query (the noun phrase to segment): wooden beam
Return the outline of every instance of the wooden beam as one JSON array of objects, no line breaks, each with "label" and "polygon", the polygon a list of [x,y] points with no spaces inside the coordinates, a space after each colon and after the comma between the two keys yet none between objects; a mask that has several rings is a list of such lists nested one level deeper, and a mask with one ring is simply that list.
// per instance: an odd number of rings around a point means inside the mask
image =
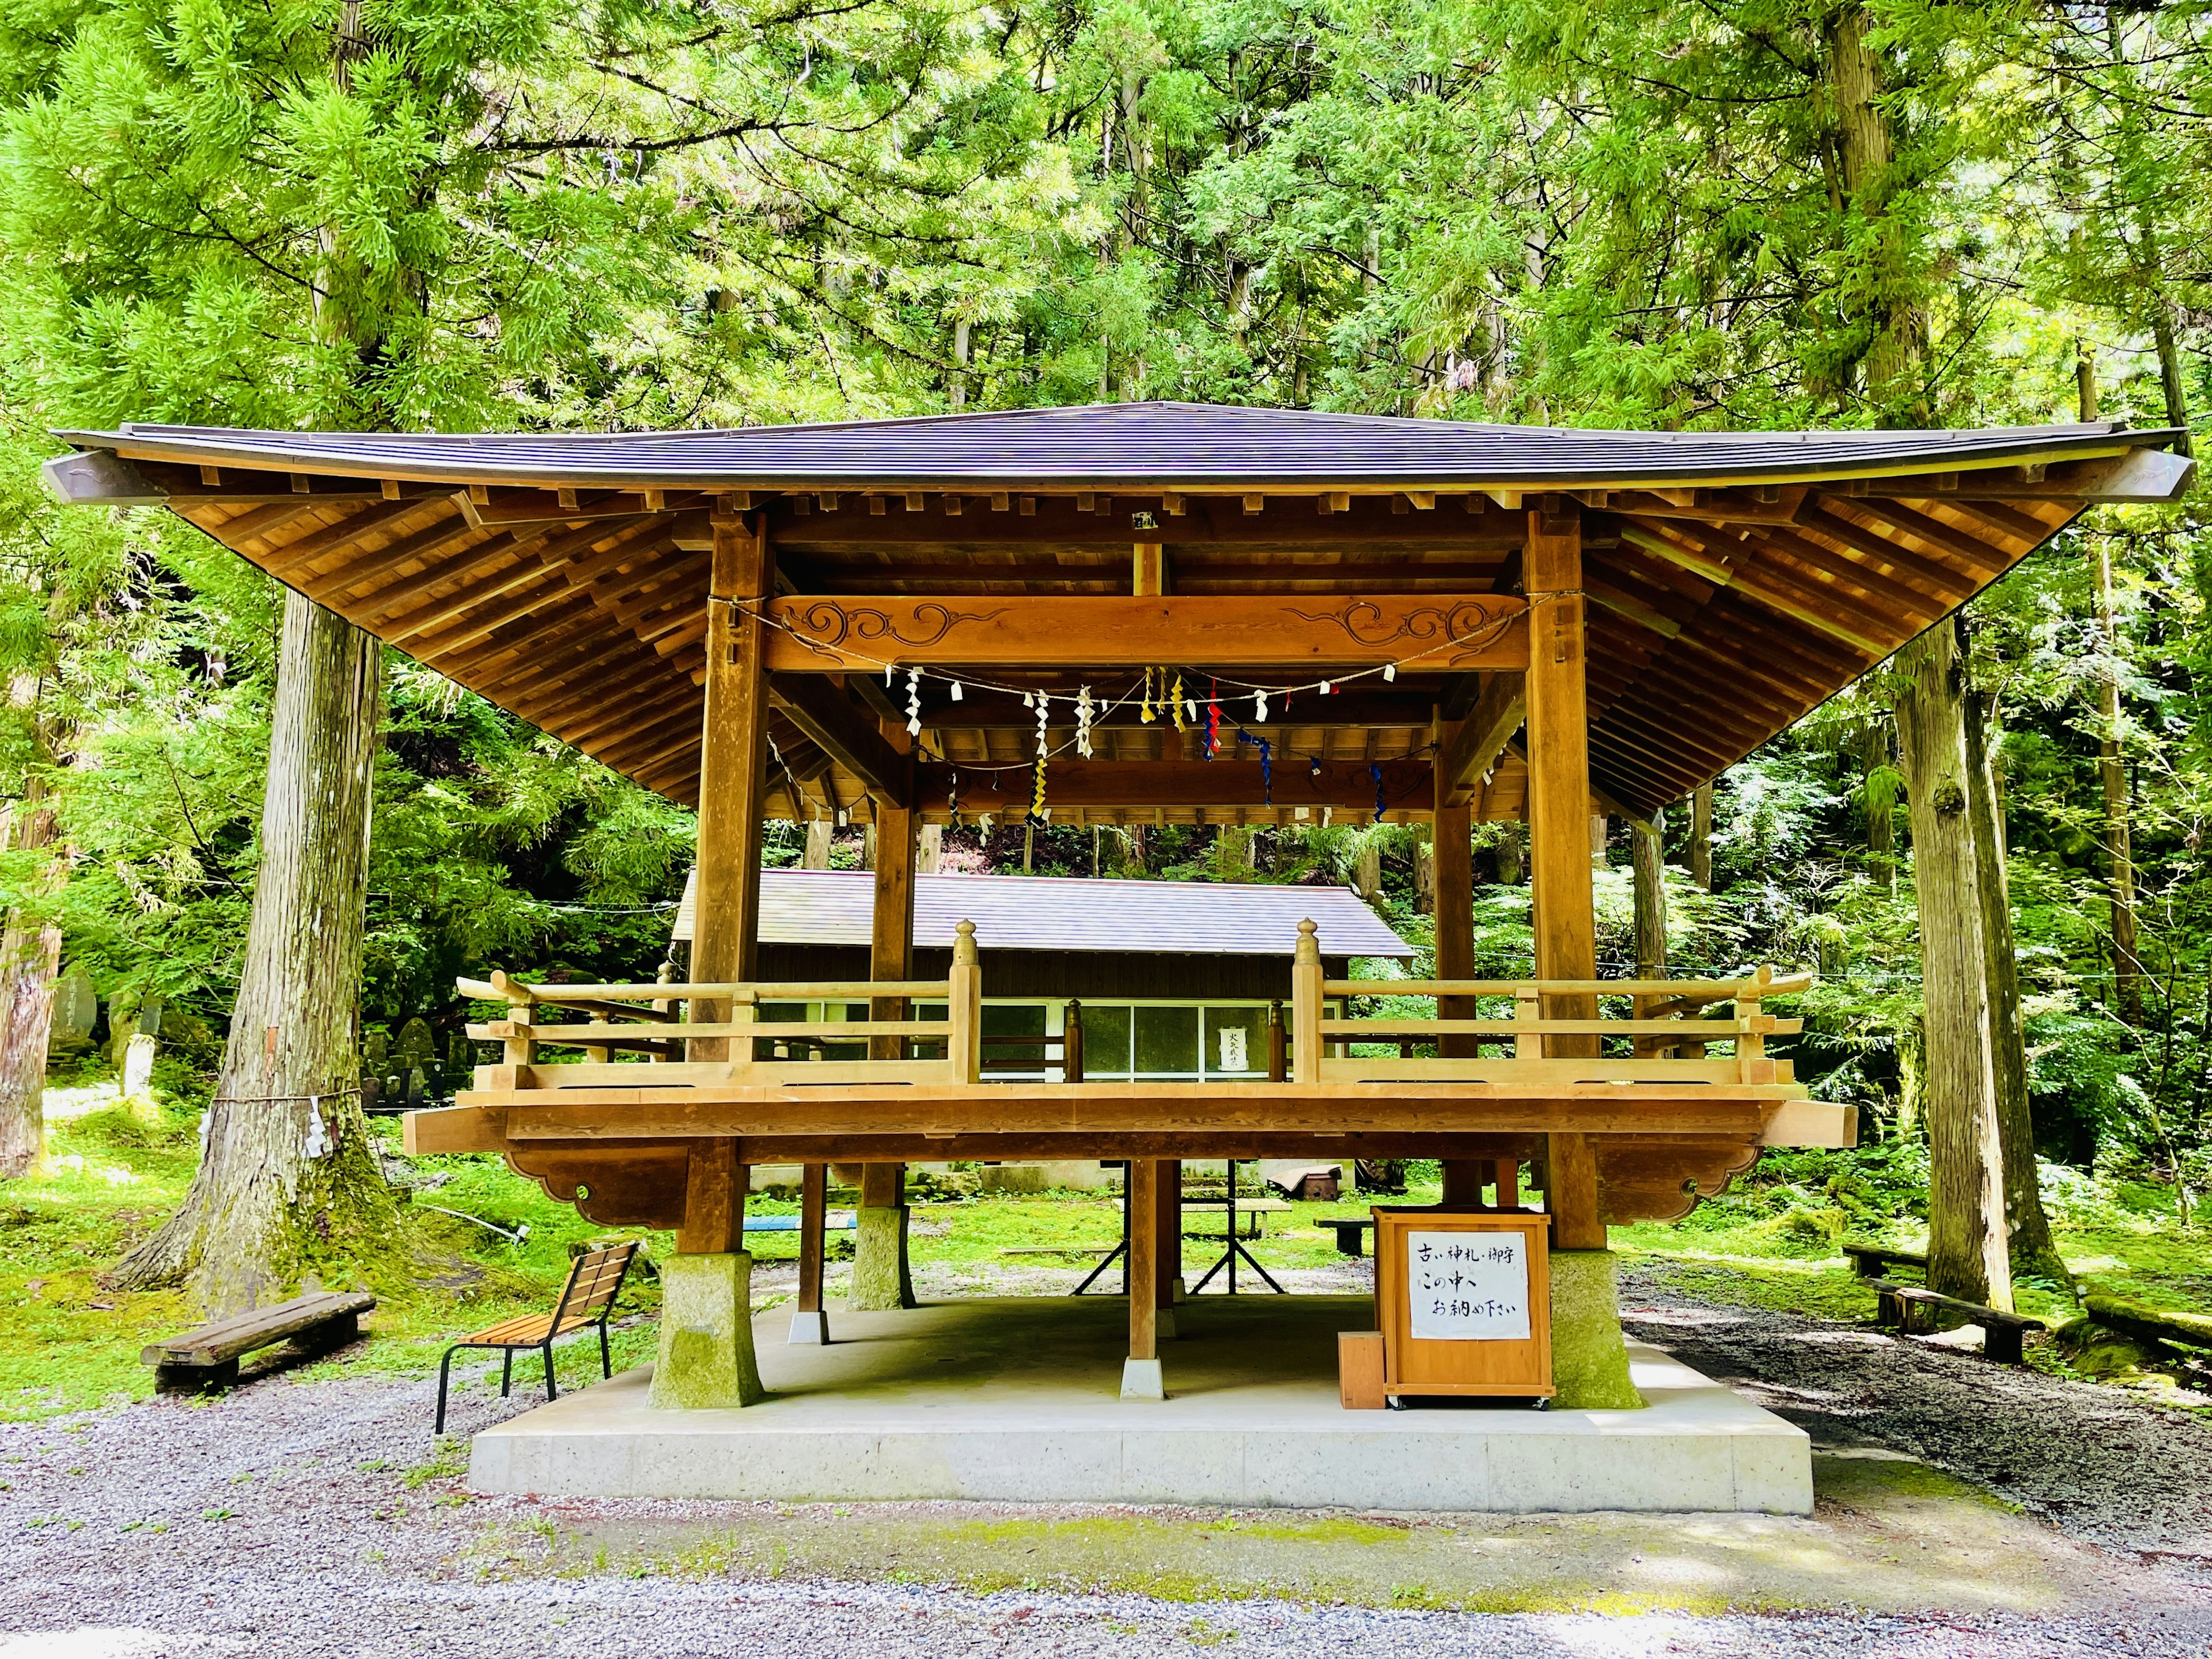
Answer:
[{"label": "wooden beam", "polygon": [[[1266,1134],[1638,1133],[1757,1133],[1796,1085],[1722,1091],[1710,1085],[1640,1085],[1632,1091],[1607,1084],[1447,1085],[1400,1079],[1285,1089],[1280,1083],[1052,1085],[1027,1087],[1018,1082],[921,1087],[862,1085],[780,1090],[710,1087],[464,1091],[461,1105],[503,1108],[508,1140],[635,1140],[708,1135],[922,1135],[946,1140],[966,1134],[1253,1136]],[[535,1068],[557,1076],[564,1066]]]},{"label": "wooden beam", "polygon": [[[1431,722],[1434,703],[1426,693],[1415,690],[1337,690],[1326,697],[1301,692],[1286,705],[1272,696],[1269,726],[1364,730],[1379,728],[1426,731]],[[964,686],[962,702],[950,702],[943,683],[925,681],[921,690],[924,702],[921,718],[925,731],[1035,732],[1036,715],[1017,696],[973,685]],[[1139,703],[1132,701],[1098,709],[1093,718],[1092,731],[1173,732],[1172,722],[1164,712],[1148,723],[1142,719]],[[1204,691],[1204,685],[1187,678],[1185,691]],[[1408,673],[1398,684],[1404,686],[1413,677]]]},{"label": "wooden beam", "polygon": [[1486,675],[1474,708],[1468,718],[1455,723],[1437,752],[1436,763],[1439,803],[1462,809],[1471,801],[1483,774],[1492,769],[1526,719],[1525,675],[1500,670]]},{"label": "wooden beam", "polygon": [[[373,552],[359,554],[331,571],[318,574],[296,574],[291,585],[319,603],[363,615],[374,614],[340,598],[349,590],[389,574],[413,559],[429,560],[448,546],[478,533],[457,512]],[[365,603],[374,605],[376,596],[372,594]]]},{"label": "wooden beam", "polygon": [[[757,607],[773,589],[772,558],[766,534],[738,514],[716,515],[710,603],[708,608],[708,678],[703,708],[694,933],[690,972],[701,982],[734,982],[753,978],[757,946],[760,862],[769,703],[765,665],[766,629]],[[719,1060],[728,1058],[728,1039],[702,1039],[690,1044],[690,1060]],[[728,1019],[728,1003],[710,999],[693,1003],[692,1018],[704,1024]]]},{"label": "wooden beam", "polygon": [[[1442,561],[1362,557],[1339,547],[1326,562],[1260,552],[1235,559],[1197,556],[1176,558],[1171,562],[1171,587],[1179,593],[1237,589],[1273,593],[1288,584],[1307,586],[1326,584],[1345,592],[1368,592],[1391,584],[1437,583],[1461,591],[1490,592],[1504,564],[1502,556]],[[846,563],[816,560],[791,570],[793,589],[803,592],[873,592],[929,585],[976,593],[1012,586],[1032,590],[1085,586],[1120,592],[1124,589],[1124,573],[1118,562],[1034,559],[988,562],[954,556],[929,562]]]},{"label": "wooden beam", "polygon": [[341,550],[399,519],[422,512],[428,503],[419,498],[393,502],[380,501],[367,504],[337,522],[318,528],[274,550],[261,563],[269,572],[280,577],[319,556]]},{"label": "wooden beam", "polygon": [[[1373,812],[1379,787],[1366,762],[1323,761],[1317,776],[1307,757],[1278,754],[1269,780],[1254,749],[1245,748],[1249,761],[1226,758],[1237,750],[1224,726],[1224,758],[1214,761],[1158,760],[1052,760],[1048,766],[1048,804],[1053,807],[1143,808],[1327,807],[1364,817]],[[970,766],[928,763],[920,768],[917,806],[933,814],[947,810],[954,773],[958,773],[957,800],[963,814],[1024,811],[1031,798],[1030,770],[980,771]],[[1428,760],[1416,757],[1376,762],[1385,811],[1413,811],[1425,816],[1433,801],[1433,773]]]},{"label": "wooden beam", "polygon": [[1522,601],[1494,594],[1344,596],[1273,599],[1260,596],[990,596],[953,601],[896,596],[786,598],[769,603],[770,669],[775,672],[879,672],[884,665],[1036,667],[1057,664],[1133,667],[1192,661],[1222,666],[1293,665],[1306,667],[1393,663],[1423,671],[1522,667],[1527,660]]},{"label": "wooden beam", "polygon": [[912,805],[911,760],[884,736],[877,720],[856,703],[845,690],[816,675],[775,674],[769,680],[769,695],[775,705],[850,773],[861,780],[872,794],[897,808]]}]

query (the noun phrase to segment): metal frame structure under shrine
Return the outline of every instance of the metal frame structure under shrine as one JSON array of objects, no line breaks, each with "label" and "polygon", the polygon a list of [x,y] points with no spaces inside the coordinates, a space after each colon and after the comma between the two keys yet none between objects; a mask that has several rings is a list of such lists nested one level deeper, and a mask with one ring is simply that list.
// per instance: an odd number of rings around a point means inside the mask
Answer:
[{"label": "metal frame structure under shrine", "polygon": [[[1555,1251],[1602,1252],[1607,1222],[1679,1215],[1770,1145],[1850,1145],[1850,1112],[1810,1100],[1765,1042],[1795,1028],[1763,1006],[1802,981],[1607,982],[1596,972],[1589,822],[1593,811],[1643,819],[1708,781],[1996,579],[2096,501],[2173,500],[2191,477],[2172,437],[2106,422],[1971,432],[1613,434],[1164,404],[726,431],[603,435],[260,433],[145,425],[79,434],[47,476],[66,500],[165,506],[304,595],[699,815],[697,913],[688,985],[468,987],[502,1006],[477,1032],[507,1049],[455,1109],[409,1120],[413,1150],[493,1149],[601,1222],[675,1227],[659,1403],[734,1404],[756,1394],[740,1250],[747,1163],[1066,1157],[1129,1160],[1132,1393],[1158,1392],[1158,1338],[1172,1318],[1177,1158],[1290,1155],[1441,1157],[1449,1203],[1516,1205],[1524,1166],[1539,1165]],[[912,872],[921,823],[1028,814],[1058,823],[1267,825],[1378,817],[1434,823],[1437,978],[1391,989],[1437,1000],[1433,1018],[1381,1022],[1328,1018],[1325,1000],[1364,988],[1328,980],[1309,936],[1291,966],[1279,1077],[1229,1084],[981,1083],[975,1061],[980,959],[964,938],[943,981],[915,976]],[[756,969],[762,822],[827,816],[876,828],[874,936],[867,978],[825,987],[763,984]],[[1472,975],[1470,823],[1525,819],[1536,960],[1526,982],[1478,983]],[[866,1000],[866,1061],[780,1059],[750,1016],[763,1000]],[[1430,1051],[1402,1060],[1352,1056],[1370,1038]]]}]

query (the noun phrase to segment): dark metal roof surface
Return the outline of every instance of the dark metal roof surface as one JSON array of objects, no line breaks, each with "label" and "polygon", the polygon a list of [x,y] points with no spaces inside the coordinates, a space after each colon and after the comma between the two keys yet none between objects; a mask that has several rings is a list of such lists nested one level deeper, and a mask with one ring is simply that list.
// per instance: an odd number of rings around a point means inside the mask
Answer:
[{"label": "dark metal roof surface", "polygon": [[381,434],[275,432],[149,424],[59,434],[85,448],[120,449],[137,458],[460,482],[495,479],[727,489],[849,485],[1102,487],[1554,484],[1804,477],[1998,465],[2016,458],[2163,446],[2172,435],[2111,422],[1960,431],[1644,432],[1529,427],[1160,402],[858,422],[659,433]]}]

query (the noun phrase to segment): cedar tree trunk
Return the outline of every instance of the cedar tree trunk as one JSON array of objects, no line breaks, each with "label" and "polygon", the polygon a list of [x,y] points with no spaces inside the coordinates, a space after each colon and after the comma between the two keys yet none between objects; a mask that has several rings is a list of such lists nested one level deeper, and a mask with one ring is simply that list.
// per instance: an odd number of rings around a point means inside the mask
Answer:
[{"label": "cedar tree trunk", "polygon": [[2002,1160],[2003,1191],[2010,1262],[2014,1273],[2068,1280],[2067,1271],[2057,1249],[2041,1199],[2030,1102],[2015,943],[2010,915],[2005,833],[1983,698],[1969,686],[1966,697],[1969,791],[1978,854],[1978,875],[1989,969],[1990,1026]]},{"label": "cedar tree trunk", "polygon": [[370,1150],[359,1097],[358,1016],[373,777],[381,709],[380,646],[343,619],[294,592],[286,595],[257,879],[243,969],[216,1094],[204,1124],[203,1162],[179,1212],[117,1267],[116,1281],[134,1287],[190,1281],[210,1310],[237,1309],[289,1288],[325,1260],[343,1260],[390,1231],[394,1207]]},{"label": "cedar tree trunk", "polygon": [[[62,935],[56,923],[25,916],[20,910],[12,912],[0,937],[0,1180],[18,1178],[31,1171],[43,1152],[43,1089]],[[47,730],[33,714],[33,757],[11,842],[15,850],[28,851],[52,848],[57,834],[57,818],[45,772],[53,759]],[[15,690],[16,702],[36,702],[38,677],[28,676]],[[52,873],[59,874],[58,852]]]},{"label": "cedar tree trunk", "polygon": [[1996,1060],[1991,1038],[1989,965],[1966,726],[1965,660],[1955,622],[1937,624],[1904,647],[1895,659],[1894,707],[1910,804],[1922,951],[1926,1068],[1923,1109],[1930,1149],[1929,1285],[1940,1291],[2004,1310],[2011,1306]]}]

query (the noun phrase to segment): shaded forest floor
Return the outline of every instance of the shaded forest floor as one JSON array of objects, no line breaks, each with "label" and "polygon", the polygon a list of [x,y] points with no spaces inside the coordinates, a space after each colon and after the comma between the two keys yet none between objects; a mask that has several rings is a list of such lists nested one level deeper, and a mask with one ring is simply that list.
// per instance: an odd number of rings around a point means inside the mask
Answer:
[{"label": "shaded forest floor", "polygon": [[0,1656],[432,1655],[806,1655],[845,1649],[893,1656],[1359,1652],[1407,1659],[1531,1654],[2018,1656],[2091,1652],[2199,1659],[2212,1639],[2212,1425],[2137,1398],[1799,1316],[1707,1303],[1668,1291],[1663,1269],[1634,1269],[1626,1286],[1637,1330],[1804,1422],[1816,1440],[1814,1516],[1518,1516],[927,1504],[674,1503],[478,1497],[465,1483],[466,1436],[535,1405],[529,1389],[501,1401],[489,1365],[475,1370],[446,1440],[430,1435],[431,1382],[373,1368],[374,1339],[311,1370],[268,1376],[208,1401],[169,1398],[0,1425],[0,1567],[12,1590],[0,1619]]},{"label": "shaded forest floor", "polygon": [[[137,1359],[143,1344],[194,1322],[179,1292],[114,1292],[100,1274],[179,1203],[198,1158],[194,1115],[185,1106],[116,1102],[110,1089],[59,1095],[46,1169],[0,1191],[0,1419],[41,1417],[151,1395],[151,1373]],[[427,1376],[451,1334],[547,1305],[566,1272],[571,1245],[603,1232],[492,1158],[399,1158],[397,1126],[378,1119],[394,1178],[410,1184],[400,1237],[379,1261],[331,1264],[328,1285],[361,1285],[380,1295],[372,1341],[311,1374]],[[1915,1173],[1802,1153],[1769,1157],[1756,1182],[1701,1206],[1685,1224],[1616,1227],[1613,1241],[1639,1281],[1699,1302],[1866,1323],[1875,1300],[1832,1248],[1838,1236],[1915,1237],[1898,1203]],[[918,1284],[929,1295],[1059,1293],[1072,1289],[1120,1237],[1118,1201],[1107,1192],[933,1198],[917,1191],[911,1249]],[[2021,1307],[2058,1325],[2075,1312],[2074,1291],[2100,1290],[2165,1306],[2212,1313],[2212,1230],[2179,1225],[2167,1189],[2052,1171],[2051,1205],[2076,1287],[2029,1282],[2018,1286]],[[1363,1213],[1367,1199],[1350,1194],[1339,1204],[1303,1203],[1267,1216],[1252,1253],[1292,1290],[1352,1291],[1367,1284],[1367,1262],[1341,1257],[1316,1218]],[[794,1234],[755,1235],[757,1302],[770,1308],[795,1289]],[[2185,1407],[2206,1403],[2155,1370],[2102,1379]],[[2029,1363],[2047,1375],[2079,1380],[2078,1358],[2053,1341],[2033,1340]],[[617,1337],[617,1364],[649,1358],[653,1337],[647,1318]],[[1222,1250],[1217,1219],[1213,1240],[1185,1240],[1186,1279],[1194,1281]],[[633,1277],[623,1304],[644,1316],[657,1309],[658,1289],[649,1274]],[[850,1249],[833,1240],[829,1285],[838,1293]],[[756,1197],[756,1214],[795,1213],[790,1199]],[[1403,1201],[1434,1201],[1435,1187],[1417,1182]],[[673,1248],[669,1236],[647,1234],[649,1253]]]},{"label": "shaded forest floor", "polygon": [[[139,1342],[189,1322],[179,1297],[105,1292],[97,1273],[173,1205],[191,1170],[194,1137],[182,1113],[106,1107],[57,1123],[48,1170],[0,1192],[0,1565],[15,1590],[0,1620],[0,1659],[58,1650],[123,1655],[477,1653],[817,1653],[837,1643],[889,1654],[1354,1651],[1416,1657],[1526,1652],[2008,1655],[2082,1650],[2201,1656],[2212,1640],[2212,1421],[2156,1399],[2157,1382],[2097,1387],[2073,1378],[2050,1343],[2021,1370],[1866,1328],[1872,1300],[1832,1252],[1826,1197],[1802,1165],[1701,1210],[1688,1227],[1620,1229],[1625,1312],[1635,1332],[1801,1423],[1815,1439],[1814,1516],[1369,1516],[1343,1512],[578,1502],[478,1498],[464,1483],[466,1436],[536,1403],[532,1389],[501,1401],[489,1365],[464,1377],[451,1437],[430,1435],[431,1375],[442,1336],[546,1301],[586,1224],[493,1161],[431,1160],[389,1260],[356,1269],[383,1298],[370,1339],[210,1401],[148,1400]],[[913,1250],[923,1295],[1066,1291],[1119,1234],[1108,1194],[919,1200]],[[2075,1268],[2148,1299],[2205,1306],[2203,1237],[2178,1233],[2146,1194],[2076,1191],[2061,1209]],[[1339,1256],[1315,1215],[1356,1212],[1358,1200],[1272,1215],[1255,1252],[1292,1288],[1358,1290],[1370,1264]],[[617,1364],[650,1357],[658,1292],[648,1277],[626,1296]],[[789,1236],[758,1241],[764,1306],[790,1292]],[[596,1378],[588,1342],[562,1350],[564,1387]],[[519,1244],[434,1206],[528,1233]],[[1195,1238],[1185,1249],[1194,1277],[1212,1255]]]}]

